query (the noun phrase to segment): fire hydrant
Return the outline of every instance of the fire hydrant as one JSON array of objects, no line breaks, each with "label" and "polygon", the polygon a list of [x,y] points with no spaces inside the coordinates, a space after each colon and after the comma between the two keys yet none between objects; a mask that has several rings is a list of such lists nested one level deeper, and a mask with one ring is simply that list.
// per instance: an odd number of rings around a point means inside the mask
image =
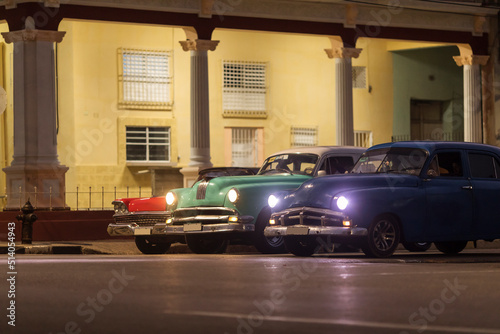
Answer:
[{"label": "fire hydrant", "polygon": [[22,213],[15,218],[22,223],[22,244],[32,244],[33,224],[38,218],[33,212],[35,211],[28,198],[28,200],[25,204],[21,209]]}]

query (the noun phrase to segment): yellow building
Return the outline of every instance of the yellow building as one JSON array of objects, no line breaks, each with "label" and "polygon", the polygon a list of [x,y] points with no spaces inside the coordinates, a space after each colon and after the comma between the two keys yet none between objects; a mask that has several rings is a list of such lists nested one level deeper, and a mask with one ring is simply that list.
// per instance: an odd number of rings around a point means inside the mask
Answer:
[{"label": "yellow building", "polygon": [[[393,137],[409,139],[444,139],[444,132],[464,138],[463,121],[457,119],[457,113],[463,115],[465,106],[456,103],[463,99],[463,71],[452,58],[462,54],[456,43],[429,36],[429,42],[386,38],[386,34],[359,34],[351,56],[336,54],[336,38],[310,33],[268,31],[229,28],[221,17],[220,25],[211,34],[211,44],[206,51],[208,76],[206,84],[200,83],[195,90],[208,85],[209,137],[209,166],[258,166],[268,154],[293,146],[351,144],[364,146],[391,141]],[[60,22],[57,30],[65,33],[61,41],[54,44],[57,153],[61,166],[66,166],[64,195],[66,206],[73,208],[110,208],[113,198],[158,195],[172,188],[189,184],[190,180],[181,170],[191,167],[196,171],[207,162],[203,144],[199,146],[202,164],[193,164],[193,139],[195,131],[192,127],[193,105],[198,97],[193,97],[193,83],[204,75],[193,73],[198,57],[188,43],[193,29],[173,25],[145,24],[75,19],[69,15]],[[2,81],[7,93],[7,108],[0,118],[1,168],[10,167],[14,154],[14,75],[15,42],[3,40]],[[350,78],[352,72],[352,119],[352,142],[339,140],[339,131],[350,123],[338,124],[339,90],[338,71],[347,57]],[[16,187],[7,185],[7,176],[3,172],[0,178],[0,195],[14,196],[5,190],[17,191]],[[27,191],[39,201],[48,191],[58,192],[57,186]],[[432,105],[436,111],[418,109],[430,101],[439,101]],[[2,32],[9,33],[9,26],[5,23],[0,26]],[[20,189],[19,204],[25,200],[24,190]],[[439,132],[442,137],[426,138]],[[349,104],[349,93],[344,97]]]}]

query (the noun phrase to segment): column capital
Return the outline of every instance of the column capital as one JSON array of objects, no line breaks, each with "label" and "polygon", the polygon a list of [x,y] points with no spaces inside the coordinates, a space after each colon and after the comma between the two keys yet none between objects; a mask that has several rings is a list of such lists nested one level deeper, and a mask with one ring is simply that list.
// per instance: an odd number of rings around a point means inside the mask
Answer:
[{"label": "column capital", "polygon": [[11,43],[29,41],[37,41],[54,42],[58,43],[61,42],[66,32],[54,31],[43,30],[31,29],[27,29],[23,30],[9,32],[5,32],[1,33],[7,43]]},{"label": "column capital", "polygon": [[490,56],[474,55],[466,55],[462,56],[454,56],[453,58],[458,66],[469,65],[480,65],[485,66],[488,61]]},{"label": "column capital", "polygon": [[335,58],[358,58],[362,50],[363,49],[357,48],[350,48],[338,47],[340,48],[329,49],[325,49],[325,51],[330,59]]},{"label": "column capital", "polygon": [[184,51],[214,51],[219,43],[221,41],[203,40],[198,39],[196,40],[192,40],[180,41],[180,43]]}]

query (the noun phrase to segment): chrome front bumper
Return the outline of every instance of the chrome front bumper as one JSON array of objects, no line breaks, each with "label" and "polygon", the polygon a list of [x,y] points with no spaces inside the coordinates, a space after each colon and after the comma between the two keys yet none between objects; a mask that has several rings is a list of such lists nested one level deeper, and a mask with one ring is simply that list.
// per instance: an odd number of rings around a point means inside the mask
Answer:
[{"label": "chrome front bumper", "polygon": [[165,230],[166,224],[164,223],[160,224],[156,224],[152,226],[141,226],[132,222],[131,224],[108,224],[107,231],[110,236],[127,236],[150,235],[165,235]]},{"label": "chrome front bumper", "polygon": [[268,237],[296,235],[335,236],[347,237],[351,236],[355,237],[367,235],[367,229],[355,226],[343,226],[343,221],[350,221],[350,218],[341,212],[326,209],[307,207],[292,208],[275,213],[271,215],[270,222],[275,222],[264,229],[264,235]]},{"label": "chrome front bumper", "polygon": [[252,223],[255,217],[249,216],[241,216],[233,209],[222,207],[191,207],[178,209],[174,211],[172,217],[166,227],[165,232],[168,235],[176,235],[190,233],[200,233],[245,232],[251,232],[255,230],[255,225]]},{"label": "chrome front bumper", "polygon": [[113,216],[115,223],[108,225],[107,231],[110,236],[126,236],[149,235],[164,235],[166,224],[166,220],[171,216],[170,212],[164,211],[136,211],[138,212],[118,213]]},{"label": "chrome front bumper", "polygon": [[290,226],[267,226],[264,231],[264,235],[267,237],[298,235],[306,235],[329,236],[367,236],[367,229],[363,228],[353,227],[324,227],[320,226],[298,225],[292,225]]},{"label": "chrome front bumper", "polygon": [[249,232],[254,231],[254,224],[232,223],[225,223],[205,224],[193,222],[181,225],[168,225],[165,229],[165,234],[170,235],[174,235],[190,233],[195,233],[234,232]]}]

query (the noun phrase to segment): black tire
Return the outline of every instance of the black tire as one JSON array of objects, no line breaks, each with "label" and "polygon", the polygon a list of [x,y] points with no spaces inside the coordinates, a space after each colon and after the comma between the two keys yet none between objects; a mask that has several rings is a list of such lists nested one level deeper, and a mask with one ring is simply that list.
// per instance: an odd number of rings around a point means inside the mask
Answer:
[{"label": "black tire", "polygon": [[306,236],[289,236],[284,239],[284,243],[288,251],[293,254],[297,256],[306,257],[312,256],[316,252],[319,247],[316,237]]},{"label": "black tire", "polygon": [[434,243],[437,249],[445,254],[457,254],[463,250],[466,246],[467,245],[467,241],[452,241],[448,242],[436,242]]},{"label": "black tire", "polygon": [[432,242],[402,242],[403,245],[405,249],[411,252],[424,252],[428,250],[432,245]]},{"label": "black tire", "polygon": [[171,245],[171,243],[169,242],[161,241],[154,241],[144,236],[136,236],[135,239],[135,243],[138,249],[144,254],[165,254],[169,249]]},{"label": "black tire", "polygon": [[268,226],[269,219],[271,215],[271,209],[267,207],[263,209],[260,213],[258,217],[255,225],[255,229],[253,239],[253,243],[256,248],[260,252],[264,254],[274,254],[287,253],[283,236],[267,237],[264,234],[264,230],[266,226]]},{"label": "black tire", "polygon": [[368,256],[381,258],[390,257],[394,252],[398,246],[400,238],[400,231],[399,224],[393,216],[389,215],[380,215],[369,225],[367,238],[362,248],[363,252]]},{"label": "black tire", "polygon": [[219,234],[213,235],[207,235],[187,234],[186,237],[186,242],[191,251],[198,254],[220,254],[224,253],[228,245],[228,240]]}]

